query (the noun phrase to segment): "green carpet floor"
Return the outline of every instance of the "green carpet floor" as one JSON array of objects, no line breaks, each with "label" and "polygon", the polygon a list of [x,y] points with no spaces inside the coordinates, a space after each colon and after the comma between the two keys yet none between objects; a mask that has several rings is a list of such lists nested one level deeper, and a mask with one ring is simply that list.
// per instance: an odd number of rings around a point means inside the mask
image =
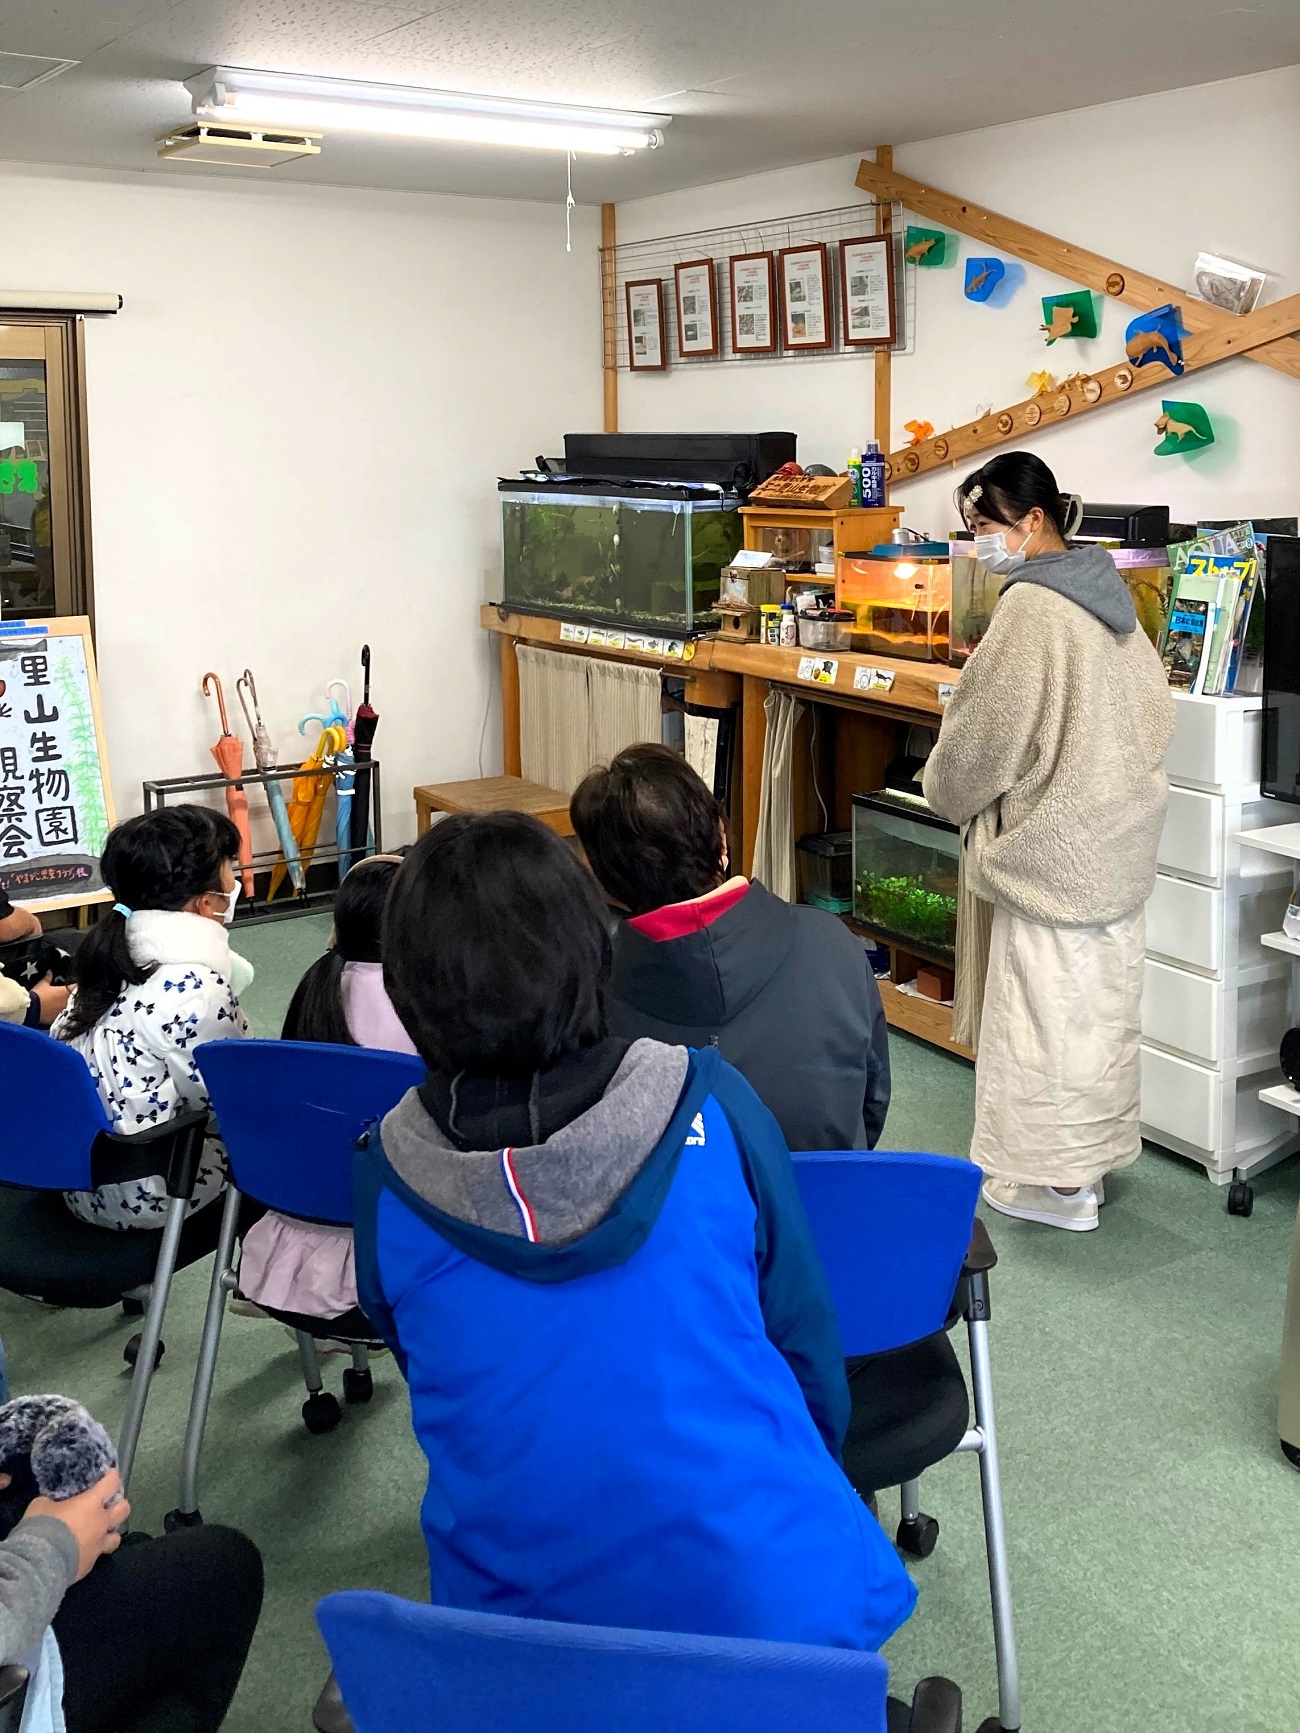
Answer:
[{"label": "green carpet floor", "polygon": [[[1300,1553],[1300,1479],[1279,1455],[1273,1429],[1281,1309],[1300,1172],[1292,1163],[1261,1179],[1253,1218],[1232,1220],[1200,1170],[1154,1151],[1114,1183],[1099,1233],[1080,1237],[991,1218],[1001,1263],[993,1279],[993,1351],[1027,1733],[1292,1733],[1300,1720],[1300,1601],[1293,1578]],[[298,1417],[302,1391],[293,1341],[272,1323],[227,1319],[204,1463],[201,1506],[207,1519],[242,1526],[265,1552],[268,1600],[244,1680],[227,1724],[232,1733],[304,1733],[327,1663],[311,1618],[315,1600],[335,1587],[372,1586],[414,1598],[427,1594],[426,1560],[417,1519],[425,1479],[401,1379],[387,1359],[376,1361],[376,1398],[325,1439],[308,1437]],[[920,1607],[887,1649],[899,1690],[929,1670],[949,1673],[964,1687],[969,1729],[997,1707],[976,1462],[954,1457],[923,1481],[923,1506],[941,1521],[938,1551],[914,1568]],[[0,1321],[14,1390],[60,1390],[80,1397],[115,1431],[128,1387],[119,1351],[132,1327],[115,1315],[51,1311],[0,1296]],[[178,1279],[132,1490],[138,1526],[155,1529],[176,1499],[176,1471],[208,1275],[206,1266]],[[964,1154],[969,1136],[974,1075],[967,1065],[897,1036],[888,1145]],[[260,973],[245,1001],[258,1033],[274,1034],[297,977],[325,942],[327,917],[251,929],[238,942]],[[327,1383],[338,1392],[342,1360],[326,1362]]]}]

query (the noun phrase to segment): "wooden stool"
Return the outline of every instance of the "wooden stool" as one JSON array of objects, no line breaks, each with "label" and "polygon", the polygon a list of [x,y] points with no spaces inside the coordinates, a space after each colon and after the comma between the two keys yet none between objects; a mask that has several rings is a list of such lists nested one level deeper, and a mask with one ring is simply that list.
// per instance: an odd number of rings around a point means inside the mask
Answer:
[{"label": "wooden stool", "polygon": [[569,815],[569,796],[519,777],[499,776],[441,784],[416,786],[413,791],[417,814],[417,832],[422,836],[429,830],[434,812],[481,814],[502,811],[516,811],[532,815],[561,836],[572,836],[573,830]]}]

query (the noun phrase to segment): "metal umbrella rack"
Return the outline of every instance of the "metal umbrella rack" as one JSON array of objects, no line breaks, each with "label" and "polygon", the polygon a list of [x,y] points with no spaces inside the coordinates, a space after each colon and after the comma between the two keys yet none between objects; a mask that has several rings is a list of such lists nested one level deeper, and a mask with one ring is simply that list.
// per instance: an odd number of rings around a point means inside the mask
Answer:
[{"label": "metal umbrella rack", "polygon": [[[331,906],[345,857],[353,863],[369,854],[383,852],[379,761],[370,759],[372,806],[369,847],[342,846],[334,828],[326,829],[311,854],[302,889],[270,903],[266,893],[276,868],[284,868],[284,855],[278,845],[252,853],[248,864],[254,876],[255,896],[240,902],[235,922],[239,926],[318,912]],[[219,790],[225,799],[233,787],[264,789],[273,805],[272,789],[279,790],[283,801],[285,784],[308,776],[325,779],[326,789],[334,784],[339,768],[332,762],[316,765],[307,762],[251,771],[242,769],[238,779],[217,774],[146,781],[142,784],[145,811],[160,810],[169,803],[199,799]]]}]

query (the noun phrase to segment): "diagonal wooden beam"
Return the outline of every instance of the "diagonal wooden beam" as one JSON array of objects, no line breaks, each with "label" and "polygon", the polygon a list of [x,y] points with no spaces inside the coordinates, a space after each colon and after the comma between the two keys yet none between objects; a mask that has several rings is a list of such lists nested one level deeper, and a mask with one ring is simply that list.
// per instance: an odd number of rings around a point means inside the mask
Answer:
[{"label": "diagonal wooden beam", "polygon": [[[874,162],[862,160],[855,184],[879,199],[900,201],[907,209],[1140,310],[1149,311],[1168,302],[1177,302],[1186,330],[1199,334],[1228,329],[1241,317],[1193,297],[1189,291],[1134,270],[949,193],[928,186]],[[1250,357],[1300,380],[1300,341],[1289,335],[1252,350]]]},{"label": "diagonal wooden beam", "polygon": [[1178,392],[1186,375],[1236,355],[1252,355],[1284,335],[1300,330],[1300,293],[1244,316],[1228,315],[1226,327],[1191,335],[1183,341],[1184,376],[1176,376],[1160,361],[1138,368],[1127,362],[1067,382],[1056,391],[1027,400],[890,454],[889,478],[895,485],[1008,441],[1038,433],[1065,420],[1131,397],[1136,392],[1160,387]]}]

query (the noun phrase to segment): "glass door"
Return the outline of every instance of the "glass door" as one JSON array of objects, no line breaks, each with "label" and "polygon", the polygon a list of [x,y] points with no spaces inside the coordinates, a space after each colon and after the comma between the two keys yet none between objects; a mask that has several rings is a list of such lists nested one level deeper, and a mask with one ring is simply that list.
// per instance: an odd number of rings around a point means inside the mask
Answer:
[{"label": "glass door", "polygon": [[89,533],[84,501],[80,403],[79,331],[73,321],[0,324],[0,617],[28,619],[89,612]]}]

